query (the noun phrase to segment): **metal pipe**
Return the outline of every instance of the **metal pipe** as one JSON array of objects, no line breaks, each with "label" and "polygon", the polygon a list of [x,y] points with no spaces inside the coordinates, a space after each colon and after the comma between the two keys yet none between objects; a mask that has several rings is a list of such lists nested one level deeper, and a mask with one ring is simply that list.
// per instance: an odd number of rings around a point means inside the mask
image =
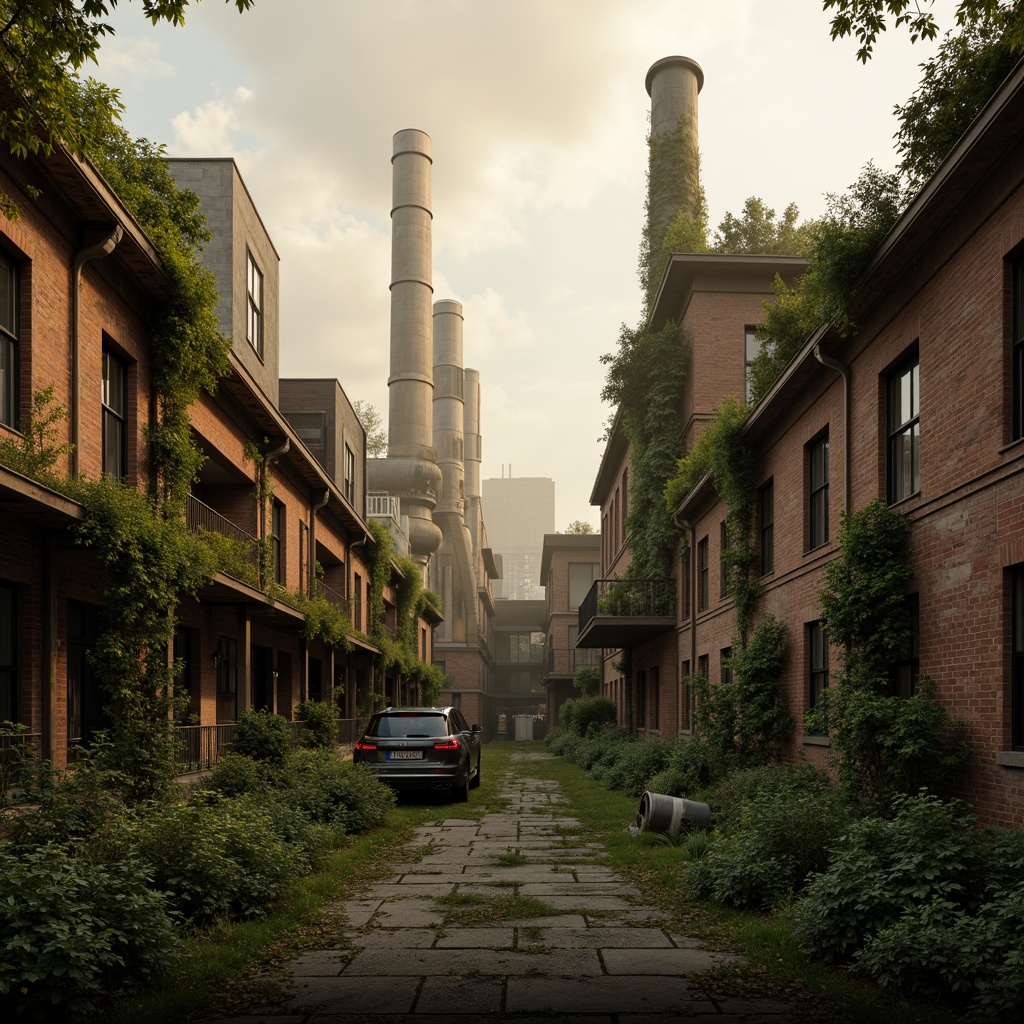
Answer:
[{"label": "metal pipe", "polygon": [[74,258],[72,268],[71,311],[71,442],[73,446],[71,457],[72,477],[78,478],[80,472],[81,401],[80,316],[80,293],[82,270],[86,263],[110,254],[124,235],[119,223],[103,241],[81,250]]},{"label": "metal pipe", "polygon": [[843,489],[844,501],[843,510],[849,513],[851,506],[852,451],[850,442],[851,436],[851,403],[850,399],[851,385],[851,371],[849,365],[823,353],[819,342],[815,344],[813,351],[816,358],[824,365],[837,371],[843,379],[844,435],[844,485]]}]

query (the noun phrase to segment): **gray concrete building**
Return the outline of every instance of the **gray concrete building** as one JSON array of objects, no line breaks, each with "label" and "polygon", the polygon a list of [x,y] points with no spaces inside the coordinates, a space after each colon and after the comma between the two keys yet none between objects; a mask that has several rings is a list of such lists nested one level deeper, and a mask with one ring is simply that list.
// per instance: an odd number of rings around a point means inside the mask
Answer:
[{"label": "gray concrete building", "polygon": [[491,548],[501,559],[503,578],[495,582],[495,598],[509,600],[543,600],[545,595],[541,575],[541,558],[545,535],[555,532],[555,482],[548,477],[509,477],[485,479],[482,483],[482,498]]}]

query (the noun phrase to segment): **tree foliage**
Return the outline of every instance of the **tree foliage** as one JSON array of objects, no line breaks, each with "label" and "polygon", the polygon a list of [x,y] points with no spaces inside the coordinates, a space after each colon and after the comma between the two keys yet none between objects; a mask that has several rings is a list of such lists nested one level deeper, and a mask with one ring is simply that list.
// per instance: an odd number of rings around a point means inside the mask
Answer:
[{"label": "tree foliage", "polygon": [[734,254],[770,254],[803,255],[807,252],[812,230],[811,222],[799,223],[799,210],[795,203],[790,203],[777,219],[774,208],[768,208],[760,197],[752,196],[745,201],[742,214],[738,217],[728,211],[718,227],[710,247],[712,252]]},{"label": "tree foliage", "polygon": [[961,32],[947,34],[935,55],[921,65],[922,77],[914,94],[895,111],[898,120],[897,147],[902,157],[900,171],[915,191],[931,176],[1020,58],[1020,53],[1013,41],[1013,29],[1022,20],[1016,9],[1008,18],[996,18],[986,15],[966,24]]},{"label": "tree foliage", "polygon": [[[3,54],[3,73],[8,86],[8,99],[0,108],[0,138],[6,141],[12,154],[23,158],[36,153],[47,155],[58,145],[63,145],[77,155],[95,151],[94,122],[80,119],[78,107],[79,84],[78,73],[89,62],[95,63],[104,38],[115,34],[106,20],[118,5],[118,0],[0,0],[0,44]],[[143,15],[152,23],[167,22],[176,26],[183,25],[190,0],[142,0]],[[104,89],[99,96],[108,116],[115,119],[121,110],[116,90]],[[17,206],[9,196],[0,196],[0,209],[9,216],[17,216]],[[234,3],[240,12],[250,8],[255,0],[225,0]]]},{"label": "tree foliage", "polygon": [[381,415],[374,405],[357,399],[353,404],[353,408],[366,434],[366,454],[372,458],[384,458],[387,453],[388,439]]},{"label": "tree foliage", "polygon": [[847,310],[864,271],[876,249],[898,218],[905,204],[906,194],[897,173],[882,171],[869,161],[856,181],[843,195],[827,195],[827,213],[810,227],[807,235],[809,267],[792,289],[776,278],[776,301],[765,303],[765,320],[756,331],[761,347],[751,366],[751,403],[756,404],[765,394],[814,330],[825,323],[833,323],[841,335],[847,336],[856,327]]},{"label": "tree foliage", "polygon": [[[833,39],[855,36],[859,44],[857,58],[864,63],[872,56],[874,45],[879,35],[887,30],[887,17],[891,17],[895,28],[905,28],[909,33],[912,42],[935,39],[940,28],[933,13],[934,0],[823,0],[823,9],[834,11],[831,24],[831,35]],[[955,10],[956,26],[969,28],[984,21],[998,25],[1011,21],[1008,38],[1013,51],[1020,51],[1024,46],[1024,23],[1013,18],[1022,8],[1021,0],[958,0]]]},{"label": "tree foliage", "polygon": [[592,535],[596,531],[590,522],[579,520],[573,520],[564,531],[566,535]]}]

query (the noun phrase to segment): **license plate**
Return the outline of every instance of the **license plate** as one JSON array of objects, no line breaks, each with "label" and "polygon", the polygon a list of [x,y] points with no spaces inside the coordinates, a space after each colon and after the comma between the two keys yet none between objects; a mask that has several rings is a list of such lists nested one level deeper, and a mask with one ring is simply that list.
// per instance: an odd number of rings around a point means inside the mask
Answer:
[{"label": "license plate", "polygon": [[422,759],[422,751],[391,751],[386,754],[386,760],[407,760]]}]

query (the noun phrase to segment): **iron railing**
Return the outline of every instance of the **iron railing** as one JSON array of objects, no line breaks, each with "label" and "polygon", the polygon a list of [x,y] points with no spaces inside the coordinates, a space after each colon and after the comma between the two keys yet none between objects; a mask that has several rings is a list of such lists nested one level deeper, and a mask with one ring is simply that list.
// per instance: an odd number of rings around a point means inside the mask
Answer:
[{"label": "iron railing", "polygon": [[547,655],[547,673],[552,674],[574,675],[578,668],[588,666],[600,667],[600,649],[592,648],[552,648]]},{"label": "iron railing", "polygon": [[194,496],[189,494],[186,511],[186,522],[189,530],[195,532],[204,531],[217,533],[234,541],[237,549],[237,566],[227,566],[224,570],[227,574],[243,580],[248,577],[259,573],[259,549],[257,540],[252,536]]},{"label": "iron railing", "polygon": [[366,499],[368,516],[389,518],[400,523],[400,506],[399,499],[393,495],[378,493],[370,493]]},{"label": "iron railing", "polygon": [[348,604],[348,600],[319,580],[314,581],[314,596],[321,597],[330,603],[335,604]]},{"label": "iron railing", "polygon": [[579,608],[579,626],[581,634],[589,622],[599,616],[640,618],[663,617],[671,616],[675,613],[676,583],[672,578],[650,579],[608,579],[595,581]]}]

